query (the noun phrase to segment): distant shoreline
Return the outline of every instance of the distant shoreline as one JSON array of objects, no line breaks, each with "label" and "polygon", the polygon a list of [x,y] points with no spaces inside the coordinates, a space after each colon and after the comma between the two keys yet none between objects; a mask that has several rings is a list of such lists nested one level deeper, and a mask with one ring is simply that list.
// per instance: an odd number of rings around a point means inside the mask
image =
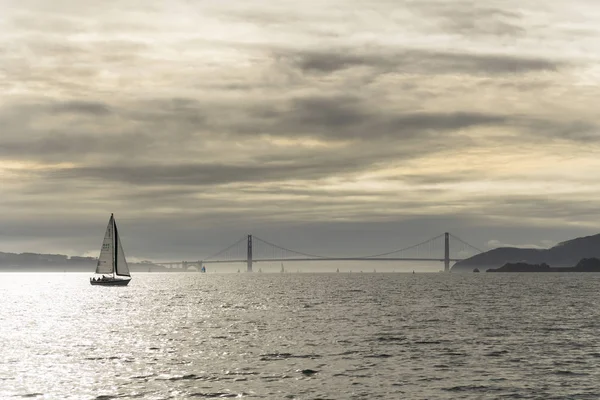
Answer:
[{"label": "distant shoreline", "polygon": [[551,267],[545,263],[538,264],[520,263],[507,263],[503,266],[495,269],[491,268],[486,270],[486,272],[496,273],[517,272],[549,273],[557,273],[592,272],[600,272],[600,259],[594,258],[584,258],[576,265],[572,267]]},{"label": "distant shoreline", "polygon": [[[94,273],[96,266],[95,262],[94,264],[62,265],[16,265],[4,266],[0,265],[0,272],[71,272]],[[135,273],[142,272],[171,272],[184,271],[180,268],[168,268],[160,265],[150,264],[146,264],[128,263],[130,271]]]}]

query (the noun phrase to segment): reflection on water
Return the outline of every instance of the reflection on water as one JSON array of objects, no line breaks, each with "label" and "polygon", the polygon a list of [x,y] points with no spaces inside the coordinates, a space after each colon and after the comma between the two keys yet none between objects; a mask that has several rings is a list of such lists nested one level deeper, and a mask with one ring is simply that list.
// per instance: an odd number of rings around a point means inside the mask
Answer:
[{"label": "reflection on water", "polygon": [[600,399],[598,361],[600,357],[599,274],[335,274],[136,274],[129,287],[91,287],[87,274],[0,274],[0,398],[21,397],[89,399],[133,398],[161,399],[245,397],[249,398],[412,399],[551,398]]}]

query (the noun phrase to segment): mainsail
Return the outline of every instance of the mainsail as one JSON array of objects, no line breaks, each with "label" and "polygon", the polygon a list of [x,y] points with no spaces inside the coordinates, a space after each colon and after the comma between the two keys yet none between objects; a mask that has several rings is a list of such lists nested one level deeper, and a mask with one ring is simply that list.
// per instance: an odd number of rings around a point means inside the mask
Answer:
[{"label": "mainsail", "polygon": [[114,241],[113,237],[114,225],[114,217],[111,215],[105,234],[98,261],[96,270],[96,274],[112,274],[114,270]]}]

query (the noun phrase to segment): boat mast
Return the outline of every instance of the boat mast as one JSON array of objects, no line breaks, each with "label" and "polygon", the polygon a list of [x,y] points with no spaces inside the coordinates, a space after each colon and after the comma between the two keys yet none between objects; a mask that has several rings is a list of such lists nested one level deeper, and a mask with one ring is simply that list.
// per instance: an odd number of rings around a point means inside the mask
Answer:
[{"label": "boat mast", "polygon": [[111,216],[113,227],[113,247],[114,251],[113,258],[113,278],[116,278],[117,265],[118,253],[118,247],[117,249],[118,244],[117,231],[115,220],[113,215],[111,212]]}]

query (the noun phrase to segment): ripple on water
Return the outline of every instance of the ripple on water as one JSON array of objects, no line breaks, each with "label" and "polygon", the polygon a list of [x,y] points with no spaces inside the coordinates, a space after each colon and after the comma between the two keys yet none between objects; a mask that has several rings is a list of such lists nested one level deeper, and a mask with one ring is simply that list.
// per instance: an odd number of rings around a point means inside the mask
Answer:
[{"label": "ripple on water", "polygon": [[217,392],[196,392],[194,393],[190,393],[189,395],[190,397],[207,398],[232,398],[243,397],[247,395],[246,393],[239,393]]},{"label": "ripple on water", "polygon": [[274,361],[290,359],[318,359],[323,357],[317,354],[296,355],[289,353],[272,353],[260,355],[259,361]]}]

